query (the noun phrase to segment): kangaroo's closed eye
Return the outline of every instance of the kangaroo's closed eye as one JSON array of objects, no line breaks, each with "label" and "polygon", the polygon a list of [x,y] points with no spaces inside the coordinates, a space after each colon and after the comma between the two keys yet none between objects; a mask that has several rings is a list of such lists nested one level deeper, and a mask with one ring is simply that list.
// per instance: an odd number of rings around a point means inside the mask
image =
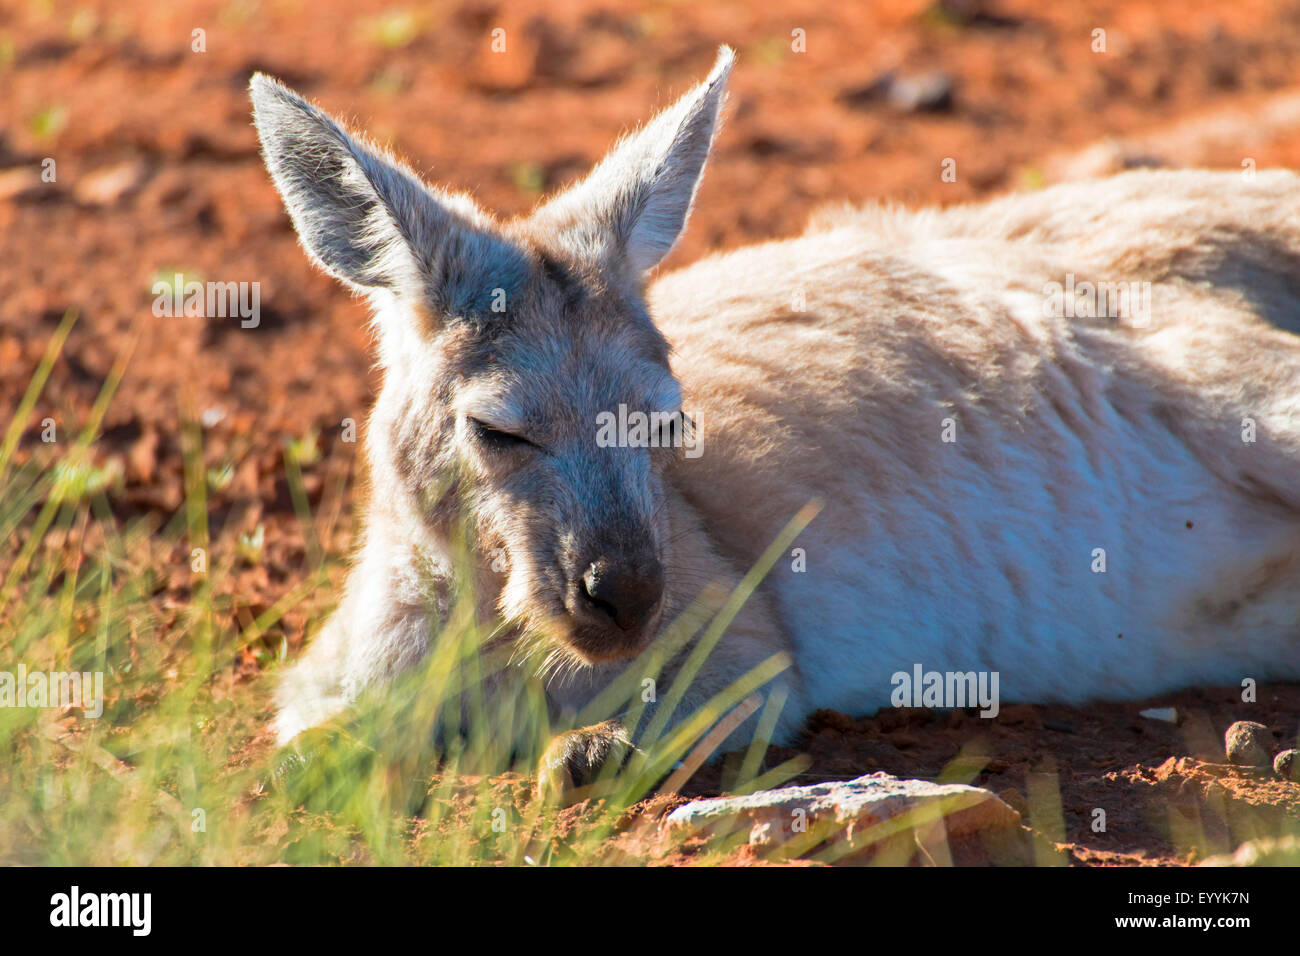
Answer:
[{"label": "kangaroo's closed eye", "polygon": [[493,450],[507,450],[513,448],[539,448],[536,444],[524,437],[515,433],[496,428],[472,417],[467,417],[466,421],[476,440]]}]

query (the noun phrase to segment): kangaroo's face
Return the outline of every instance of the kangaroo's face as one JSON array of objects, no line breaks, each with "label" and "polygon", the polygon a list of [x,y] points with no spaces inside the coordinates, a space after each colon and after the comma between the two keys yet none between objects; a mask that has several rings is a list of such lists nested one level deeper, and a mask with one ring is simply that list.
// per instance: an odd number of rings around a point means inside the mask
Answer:
[{"label": "kangaroo's face", "polygon": [[[681,449],[672,432],[681,427],[681,393],[668,365],[668,349],[635,292],[613,290],[546,257],[505,321],[447,332],[442,347],[446,412],[436,453],[442,468],[458,474],[457,499],[473,518],[480,558],[494,573],[500,612],[591,662],[633,654],[655,636],[663,612],[668,540],[663,528],[663,470]],[[622,413],[658,423],[662,431],[651,440],[619,441],[605,425]]]},{"label": "kangaroo's face", "polygon": [[[667,254],[684,225],[714,132],[732,55],[725,49],[709,79],[620,145],[584,180],[522,219],[500,225],[464,196],[432,190],[403,166],[272,80],[253,79],[256,122],[269,168],[307,251],[318,264],[370,298],[376,307],[386,393],[398,398],[386,434],[372,435],[372,454],[386,454],[417,501],[428,489],[452,487],[453,493],[427,505],[434,521],[448,500],[471,518],[481,565],[493,569],[478,582],[495,590],[499,610],[531,635],[542,635],[572,658],[588,663],[633,655],[655,636],[665,610],[665,569],[672,566],[671,536],[662,525],[665,469],[689,439],[680,390],[669,369],[667,344],[652,324],[642,299],[643,275]],[[375,496],[399,491],[376,486]]]}]

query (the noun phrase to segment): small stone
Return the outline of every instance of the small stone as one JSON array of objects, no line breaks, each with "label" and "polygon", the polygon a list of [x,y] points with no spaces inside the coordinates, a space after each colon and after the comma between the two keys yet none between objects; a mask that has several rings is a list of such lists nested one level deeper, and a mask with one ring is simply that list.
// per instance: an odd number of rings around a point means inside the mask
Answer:
[{"label": "small stone", "polygon": [[954,91],[954,81],[946,74],[935,72],[916,76],[898,77],[888,86],[886,96],[888,102],[896,109],[906,113],[939,112],[949,111],[953,107]]},{"label": "small stone", "polygon": [[953,110],[955,83],[949,75],[939,72],[901,76],[893,71],[887,71],[865,85],[848,89],[840,94],[840,100],[852,108],[870,109],[883,104],[897,111],[908,113],[947,112]]},{"label": "small stone", "polygon": [[1274,771],[1283,780],[1300,782],[1300,750],[1292,749],[1286,749],[1277,754],[1273,762]]},{"label": "small stone", "polygon": [[1272,762],[1271,757],[1273,741],[1271,733],[1265,725],[1250,721],[1238,721],[1230,726],[1225,735],[1225,749],[1228,762],[1239,766],[1250,767],[1269,767]]},{"label": "small stone", "polygon": [[1151,708],[1140,711],[1140,716],[1148,719],[1165,722],[1173,724],[1177,724],[1178,716],[1176,708],[1170,707],[1165,708]]},{"label": "small stone", "polygon": [[111,205],[139,189],[148,178],[148,168],[143,162],[137,160],[125,162],[89,173],[74,182],[73,193],[78,202],[92,206],[104,206]]},{"label": "small stone", "polygon": [[23,166],[0,170],[0,201],[32,198],[41,194],[44,189],[48,188],[42,181],[39,169],[33,166]]}]

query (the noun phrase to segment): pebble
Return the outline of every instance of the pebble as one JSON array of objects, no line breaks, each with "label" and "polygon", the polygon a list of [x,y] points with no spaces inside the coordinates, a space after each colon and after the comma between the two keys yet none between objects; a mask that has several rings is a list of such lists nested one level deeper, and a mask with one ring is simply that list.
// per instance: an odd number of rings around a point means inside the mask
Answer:
[{"label": "pebble", "polygon": [[33,198],[38,196],[49,187],[42,182],[39,167],[29,165],[0,170],[0,201]]},{"label": "pebble", "polygon": [[911,113],[948,111],[953,107],[954,89],[953,80],[947,74],[935,72],[916,76],[898,77],[888,85],[886,96],[890,105],[903,112]]},{"label": "pebble", "polygon": [[1273,741],[1271,733],[1265,725],[1250,721],[1237,721],[1230,726],[1225,735],[1225,749],[1228,762],[1239,766],[1252,767],[1268,767],[1272,763],[1271,756]]},{"label": "pebble", "polygon": [[74,196],[80,203],[92,206],[104,206],[111,205],[140,188],[149,178],[149,169],[141,160],[133,160],[88,173],[75,181],[72,188]]},{"label": "pebble", "polygon": [[852,107],[869,109],[878,104],[884,103],[898,111],[906,113],[923,113],[950,112],[954,107],[955,81],[945,73],[937,72],[901,76],[889,70],[865,85],[844,91],[841,95],[842,101]]},{"label": "pebble", "polygon": [[1286,749],[1277,754],[1273,762],[1274,771],[1283,780],[1300,782],[1300,750],[1292,749]]}]

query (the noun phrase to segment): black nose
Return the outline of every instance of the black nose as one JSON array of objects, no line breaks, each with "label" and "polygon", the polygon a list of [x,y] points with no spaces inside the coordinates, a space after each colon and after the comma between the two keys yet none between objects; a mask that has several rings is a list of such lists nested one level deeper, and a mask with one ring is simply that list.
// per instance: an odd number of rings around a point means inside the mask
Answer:
[{"label": "black nose", "polygon": [[608,616],[623,630],[630,630],[643,623],[655,608],[663,594],[664,580],[662,568],[657,560],[643,561],[634,566],[617,564],[606,557],[601,557],[590,564],[582,576],[580,584],[581,595],[590,611]]}]

